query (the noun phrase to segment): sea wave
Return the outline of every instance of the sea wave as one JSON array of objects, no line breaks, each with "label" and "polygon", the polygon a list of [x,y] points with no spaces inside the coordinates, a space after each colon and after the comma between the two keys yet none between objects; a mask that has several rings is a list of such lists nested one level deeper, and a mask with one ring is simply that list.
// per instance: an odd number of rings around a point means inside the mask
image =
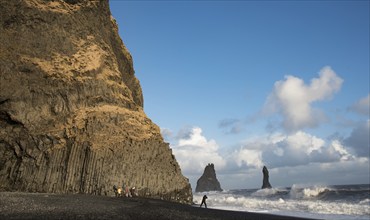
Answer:
[{"label": "sea wave", "polygon": [[[277,200],[273,200],[254,198],[243,197],[239,197],[231,195],[215,195],[209,196],[207,202],[208,206],[210,207],[222,209],[237,210],[242,211],[240,210],[255,212],[277,212],[281,211],[288,212],[304,212],[324,214],[349,215],[365,216],[369,216],[370,212],[367,203],[359,204],[351,204],[345,203],[333,202],[302,200],[285,200],[281,198]],[[196,204],[200,204],[201,198],[202,196],[198,195],[194,195],[194,201]]]},{"label": "sea wave", "polygon": [[359,202],[359,204],[365,204],[370,205],[370,199],[368,198],[369,199],[365,199]]},{"label": "sea wave", "polygon": [[326,186],[319,186],[303,187],[300,185],[293,185],[291,188],[290,192],[290,196],[293,198],[298,199],[302,198],[305,199],[309,199],[317,197],[322,196],[326,193],[332,191],[336,191]]},{"label": "sea wave", "polygon": [[[258,190],[231,190],[217,193],[213,192],[208,195],[207,203],[209,208],[256,212],[265,212],[277,214],[306,217],[310,218],[333,219],[370,219],[370,210],[369,208],[370,200],[368,196],[361,200],[339,199],[341,195],[335,187],[323,186],[314,186],[294,185],[290,188],[277,188]],[[199,205],[204,194],[194,193],[194,202]],[[336,199],[332,199],[333,195]],[[322,197],[329,197],[329,199],[325,198]]]},{"label": "sea wave", "polygon": [[266,189],[262,189],[255,191],[257,192],[252,193],[252,196],[263,197],[271,195],[274,195],[278,193],[278,190],[274,188],[264,188]]}]

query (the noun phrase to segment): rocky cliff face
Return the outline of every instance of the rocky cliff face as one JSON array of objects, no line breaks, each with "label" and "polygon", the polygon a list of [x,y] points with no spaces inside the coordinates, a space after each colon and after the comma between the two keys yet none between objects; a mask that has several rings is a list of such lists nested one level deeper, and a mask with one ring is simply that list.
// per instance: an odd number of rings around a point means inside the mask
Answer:
[{"label": "rocky cliff face", "polygon": [[263,182],[262,189],[268,188],[272,188],[272,187],[269,181],[269,172],[266,166],[264,166],[262,171],[263,173]]},{"label": "rocky cliff face", "polygon": [[217,180],[216,173],[214,168],[214,164],[208,164],[205,168],[203,175],[198,179],[196,189],[195,191],[198,192],[217,191],[222,191],[219,181]]},{"label": "rocky cliff face", "polygon": [[0,0],[0,183],[0,190],[15,190],[35,192],[113,194],[112,185],[136,186],[140,195],[187,203],[192,203],[191,187],[187,179],[183,176],[168,144],[164,142],[159,129],[144,113],[142,92],[139,81],[135,77],[131,56],[118,35],[117,25],[111,15],[108,0]]}]

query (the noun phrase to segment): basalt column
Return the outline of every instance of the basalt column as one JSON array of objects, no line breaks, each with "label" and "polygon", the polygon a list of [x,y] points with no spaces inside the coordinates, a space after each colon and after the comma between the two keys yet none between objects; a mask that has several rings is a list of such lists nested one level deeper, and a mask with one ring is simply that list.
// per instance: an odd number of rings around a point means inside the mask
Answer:
[{"label": "basalt column", "polygon": [[135,186],[140,196],[159,198],[186,203],[192,203],[191,187],[188,180],[183,176],[168,144],[164,142],[159,129],[145,114],[143,108],[143,97],[139,80],[135,77],[132,58],[119,36],[117,24],[111,14],[108,0],[0,0],[0,170],[0,190],[11,190],[35,192],[78,193],[113,195],[112,185]]},{"label": "basalt column", "polygon": [[272,188],[272,187],[269,181],[269,172],[267,168],[265,167],[267,166],[264,166],[262,171],[263,173],[263,182],[262,189],[268,188]]}]

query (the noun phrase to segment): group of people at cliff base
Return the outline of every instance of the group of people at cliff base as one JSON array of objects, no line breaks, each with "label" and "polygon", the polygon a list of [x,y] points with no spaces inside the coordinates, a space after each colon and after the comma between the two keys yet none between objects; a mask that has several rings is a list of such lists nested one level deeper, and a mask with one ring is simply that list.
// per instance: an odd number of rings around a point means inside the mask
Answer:
[{"label": "group of people at cliff base", "polygon": [[129,188],[127,185],[126,187],[123,183],[122,187],[118,187],[118,189],[116,185],[113,186],[113,190],[115,194],[115,197],[123,197],[121,196],[130,197],[137,197],[138,195],[137,191],[136,193],[136,189],[135,187]]}]

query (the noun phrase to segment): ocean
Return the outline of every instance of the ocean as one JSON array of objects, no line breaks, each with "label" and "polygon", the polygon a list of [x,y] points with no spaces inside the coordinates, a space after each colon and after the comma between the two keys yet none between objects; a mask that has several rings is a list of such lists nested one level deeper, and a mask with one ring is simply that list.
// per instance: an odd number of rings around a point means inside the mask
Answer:
[{"label": "ocean", "polygon": [[349,185],[327,186],[307,186],[298,184],[291,187],[266,189],[250,189],[228,190],[221,192],[194,193],[193,198],[195,204],[200,204],[204,193],[208,197],[207,202],[208,208],[253,212],[268,213],[279,215],[303,217],[319,219],[338,220],[370,220],[370,185]]}]

